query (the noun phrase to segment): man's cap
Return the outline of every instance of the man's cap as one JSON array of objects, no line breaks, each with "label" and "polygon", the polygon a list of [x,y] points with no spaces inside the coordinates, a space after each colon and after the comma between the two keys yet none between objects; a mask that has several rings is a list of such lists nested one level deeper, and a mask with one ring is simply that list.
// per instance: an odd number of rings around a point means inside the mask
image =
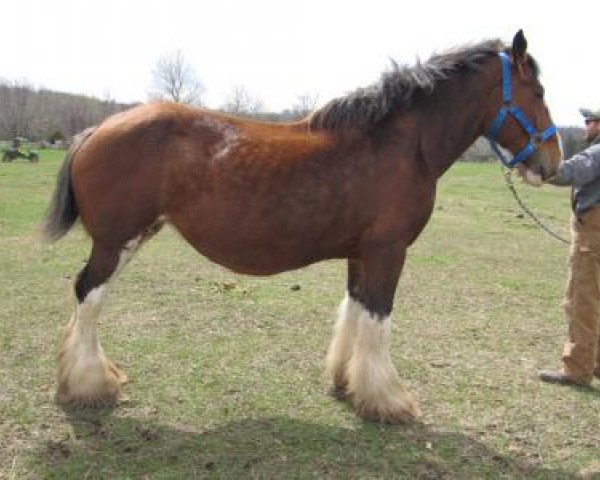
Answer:
[{"label": "man's cap", "polygon": [[600,109],[593,110],[585,108],[581,108],[580,111],[581,115],[587,120],[600,120]]}]

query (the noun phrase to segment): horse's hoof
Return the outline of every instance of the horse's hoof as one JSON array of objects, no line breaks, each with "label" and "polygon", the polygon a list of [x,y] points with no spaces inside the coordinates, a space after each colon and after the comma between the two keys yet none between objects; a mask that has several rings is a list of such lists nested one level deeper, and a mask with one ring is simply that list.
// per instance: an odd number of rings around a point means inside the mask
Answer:
[{"label": "horse's hoof", "polygon": [[106,362],[100,362],[92,368],[74,368],[69,375],[59,376],[58,388],[56,398],[58,403],[78,408],[101,408],[115,406],[121,398],[121,385],[128,380],[126,375],[117,369],[111,361]]},{"label": "horse's hoof", "polygon": [[360,405],[356,407],[356,414],[366,420],[388,424],[403,424],[417,420],[422,415],[419,409],[414,410],[402,409],[404,408],[384,410],[374,409],[369,406]]},{"label": "horse's hoof", "polygon": [[349,396],[346,387],[342,387],[334,385],[332,385],[327,389],[327,394],[332,397],[339,401],[343,401],[347,399]]},{"label": "horse's hoof", "polygon": [[365,401],[356,402],[354,404],[357,415],[367,420],[383,423],[392,424],[400,424],[414,421],[423,416],[416,401],[415,401],[409,393],[407,396],[392,399],[385,403],[378,401],[373,402]]}]

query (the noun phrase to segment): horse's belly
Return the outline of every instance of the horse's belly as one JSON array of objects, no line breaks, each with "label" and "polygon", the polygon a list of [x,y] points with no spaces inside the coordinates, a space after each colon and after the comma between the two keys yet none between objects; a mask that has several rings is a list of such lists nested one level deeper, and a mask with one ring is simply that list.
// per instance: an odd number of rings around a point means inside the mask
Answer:
[{"label": "horse's belly", "polygon": [[284,233],[276,228],[268,228],[264,230],[257,227],[252,229],[246,228],[240,223],[237,228],[230,226],[220,226],[213,225],[208,228],[178,229],[185,239],[200,253],[212,261],[232,270],[241,273],[257,275],[269,275],[299,268],[324,259],[347,256],[345,246],[341,244],[339,238],[335,238],[312,233],[308,230]]},{"label": "horse's belly", "polygon": [[242,241],[224,241],[209,241],[203,240],[190,242],[200,253],[212,261],[236,272],[254,275],[270,275],[303,267],[323,259],[333,257],[315,249],[294,248],[271,241],[266,241],[260,245],[253,243],[246,243]]}]

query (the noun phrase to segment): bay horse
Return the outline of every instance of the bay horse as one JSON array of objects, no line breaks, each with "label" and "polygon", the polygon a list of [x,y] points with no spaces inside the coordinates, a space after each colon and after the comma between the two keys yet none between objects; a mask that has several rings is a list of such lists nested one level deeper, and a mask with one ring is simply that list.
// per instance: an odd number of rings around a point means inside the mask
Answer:
[{"label": "bay horse", "polygon": [[[326,359],[326,369],[333,396],[351,401],[358,415],[375,421],[397,423],[420,416],[418,404],[401,382],[390,356],[390,318],[395,292],[409,246],[416,240],[432,213],[438,179],[477,138],[494,130],[493,140],[514,154],[532,146],[519,164],[529,177],[543,181],[553,176],[563,155],[557,134],[540,135],[553,128],[535,60],[528,54],[526,38],[520,30],[509,47],[498,39],[457,47],[412,66],[394,66],[374,84],[333,100],[304,119],[284,124],[258,122],[176,104],[164,103],[143,105],[113,116],[75,138],[57,177],[57,185],[42,227],[48,239],[57,240],[79,219],[93,242],[89,259],[75,281],[76,307],[64,335],[57,359],[57,402],[85,406],[102,406],[115,403],[127,378],[104,353],[97,336],[97,320],[110,283],[143,244],[169,222],[199,253],[235,272],[253,275],[270,275],[333,258],[347,259],[347,287]],[[524,128],[512,106],[528,119],[530,128]],[[509,103],[503,95],[508,83],[511,95]]]}]

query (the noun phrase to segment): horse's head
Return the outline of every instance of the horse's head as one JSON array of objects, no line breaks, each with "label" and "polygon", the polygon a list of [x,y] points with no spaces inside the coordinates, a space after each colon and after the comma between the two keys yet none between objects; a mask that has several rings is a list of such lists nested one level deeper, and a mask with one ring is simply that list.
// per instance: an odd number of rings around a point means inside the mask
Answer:
[{"label": "horse's head", "polygon": [[[552,122],[550,114],[544,100],[544,90],[538,79],[539,72],[535,60],[527,54],[527,42],[521,29],[514,37],[512,47],[499,54],[498,67],[498,94],[491,99],[489,112],[487,136],[503,163],[512,168],[518,166],[520,172],[529,183],[538,184],[554,176],[562,157],[562,150],[558,133]],[[498,148],[498,143],[515,155],[512,160],[507,160]]]}]

